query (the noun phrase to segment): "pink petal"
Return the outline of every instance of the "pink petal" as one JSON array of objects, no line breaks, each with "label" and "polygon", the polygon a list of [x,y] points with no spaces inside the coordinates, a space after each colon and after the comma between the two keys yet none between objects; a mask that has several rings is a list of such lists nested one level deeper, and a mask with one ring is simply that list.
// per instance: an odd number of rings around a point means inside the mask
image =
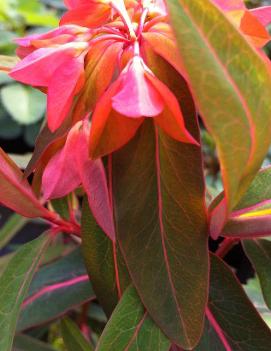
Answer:
[{"label": "pink petal", "polygon": [[14,69],[10,72],[10,76],[15,79],[23,83],[28,84],[35,86],[48,86],[50,80],[54,75],[56,70],[63,65],[73,57],[76,53],[76,49],[70,46],[66,47],[53,48],[44,48],[38,49],[26,57],[16,65]]},{"label": "pink petal", "polygon": [[263,7],[257,8],[250,10],[250,11],[253,15],[257,17],[258,21],[259,20],[262,25],[267,26],[271,23],[271,6],[267,6]]},{"label": "pink petal", "polygon": [[[45,33],[37,34],[30,35],[22,38],[15,39],[15,42],[22,47],[30,47],[35,48],[44,47],[56,44],[63,44],[71,41],[75,39],[77,34],[86,33],[90,30],[89,29],[75,25],[65,25],[52,30]],[[35,45],[38,43],[40,45]]]},{"label": "pink petal", "polygon": [[111,12],[111,8],[105,4],[101,3],[89,2],[88,3],[79,7],[73,8],[65,13],[62,17],[60,21],[60,25],[72,24],[76,24],[82,26],[91,28],[100,26],[106,23],[110,16]]},{"label": "pink petal", "polygon": [[43,174],[42,181],[42,188],[43,194],[45,199],[49,199],[60,198],[70,193],[80,185],[81,181],[79,174],[78,167],[75,166],[76,154],[78,151],[78,145],[80,141],[80,124],[76,124],[71,130],[68,135],[65,145],[59,152],[54,155],[47,165]]},{"label": "pink petal", "polygon": [[222,9],[222,10],[227,11],[241,10],[246,9],[245,5],[243,0],[212,0],[216,5]]},{"label": "pink petal", "polygon": [[145,118],[128,118],[113,110],[111,106],[111,99],[119,89],[120,81],[116,80],[104,93],[99,100],[93,113],[90,132],[89,145],[90,157],[94,159],[107,155],[117,150],[127,143],[135,134]]},{"label": "pink petal", "polygon": [[85,163],[80,167],[81,173],[82,184],[87,194],[90,208],[97,222],[103,230],[108,236],[111,240],[115,241],[115,233],[112,210],[110,203],[107,183],[106,176],[104,168],[102,161],[99,159],[94,161],[90,160]]},{"label": "pink petal", "polygon": [[144,116],[149,117],[155,116],[161,113],[164,107],[163,99],[153,86],[145,77],[145,71],[146,67],[140,57],[136,56],[129,62],[127,67],[120,76],[121,84],[119,92],[112,97],[112,107],[118,112],[126,116],[135,118]]},{"label": "pink petal", "polygon": [[191,135],[185,127],[183,115],[181,110],[177,99],[167,86],[152,74],[149,73],[145,75],[150,82],[160,94],[163,98],[165,107],[161,114],[154,118],[154,122],[161,128],[169,135],[174,139],[183,142],[198,145],[198,143]]},{"label": "pink petal", "polygon": [[84,73],[84,57],[82,54],[80,57],[74,58],[67,62],[56,70],[49,83],[48,90],[47,111],[48,125],[49,129],[53,132],[60,126],[67,116],[70,110],[73,100],[75,94],[77,89],[77,84],[80,80],[80,78]]},{"label": "pink petal", "polygon": [[86,5],[92,1],[90,0],[64,0],[64,2],[67,8],[74,8],[84,5]]}]

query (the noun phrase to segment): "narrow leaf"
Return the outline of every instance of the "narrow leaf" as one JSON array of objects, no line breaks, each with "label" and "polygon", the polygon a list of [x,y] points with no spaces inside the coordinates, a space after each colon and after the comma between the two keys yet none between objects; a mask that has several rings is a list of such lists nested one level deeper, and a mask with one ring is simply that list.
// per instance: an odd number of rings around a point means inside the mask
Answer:
[{"label": "narrow leaf", "polygon": [[64,257],[54,262],[43,267],[37,272],[33,281],[30,287],[28,295],[23,304],[20,318],[18,322],[17,329],[21,331],[37,325],[40,325],[57,318],[73,308],[82,304],[95,298],[83,261],[79,248]]},{"label": "narrow leaf", "polygon": [[34,240],[21,247],[16,253],[14,257],[10,260],[5,270],[0,277],[0,284],[1,288],[0,293],[0,327],[1,331],[0,338],[0,347],[1,351],[10,351],[12,346],[17,321],[21,305],[26,294],[33,276],[42,256],[48,245],[50,240],[49,231],[37,239]]},{"label": "narrow leaf", "polygon": [[242,243],[245,251],[249,259],[254,267],[259,278],[264,297],[267,306],[271,309],[271,242],[266,240],[244,240]]},{"label": "narrow leaf", "polygon": [[67,351],[92,351],[93,349],[91,345],[90,345],[82,334],[80,330],[74,322],[67,318],[66,318],[62,320],[61,325],[61,331],[65,345],[67,349]]},{"label": "narrow leaf", "polygon": [[96,351],[148,351],[152,350],[159,351],[168,351],[170,346],[170,342],[148,316],[134,288],[130,286],[125,292],[122,298],[111,317],[105,328],[96,348]]},{"label": "narrow leaf", "polygon": [[[207,294],[208,258],[206,240],[206,222],[203,198],[204,188],[199,170],[201,166],[199,152],[197,147],[176,142],[160,131],[154,130],[152,121],[146,121],[136,137],[125,147],[113,154],[113,183],[115,206],[116,227],[118,240],[133,281],[150,315],[162,329],[169,338],[185,348],[190,348],[196,344],[200,336]],[[190,157],[193,163],[187,168],[187,161]],[[191,252],[198,253],[191,256]]]}]

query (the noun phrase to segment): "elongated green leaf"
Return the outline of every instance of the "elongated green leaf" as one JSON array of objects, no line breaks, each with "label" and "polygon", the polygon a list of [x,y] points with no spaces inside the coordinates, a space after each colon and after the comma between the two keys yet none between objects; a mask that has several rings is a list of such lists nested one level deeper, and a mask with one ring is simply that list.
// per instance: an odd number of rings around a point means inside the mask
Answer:
[{"label": "elongated green leaf", "polygon": [[134,288],[130,286],[125,292],[123,296],[107,324],[99,341],[97,346],[96,351],[148,351],[152,350],[159,351],[168,351],[170,345],[169,341],[160,330],[148,316]]},{"label": "elongated green leaf", "polygon": [[[204,206],[204,188],[202,179],[200,151],[197,147],[176,142],[165,135],[160,131],[155,131],[151,121],[146,121],[134,139],[125,147],[113,154],[113,176],[114,202],[117,235],[123,255],[134,283],[150,315],[170,339],[186,349],[196,345],[201,333],[205,306],[207,299],[208,263],[206,225]],[[197,127],[194,125],[194,132],[197,136]],[[190,158],[192,164],[186,164]]]},{"label": "elongated green leaf", "polygon": [[[204,204],[204,186],[200,148],[190,145],[175,142],[159,131],[154,131],[151,121],[140,130],[135,139],[118,153],[113,154],[113,185],[115,214],[118,240],[134,283],[150,315],[168,336],[185,348],[195,345],[201,334],[205,304],[207,300],[208,276],[208,263],[206,223]],[[148,66],[153,70],[157,77],[170,87],[179,101],[184,117],[186,126],[195,139],[199,139],[199,134],[194,104],[186,84],[177,72],[166,62],[148,48],[146,57]],[[197,294],[187,293],[198,290]],[[189,255],[191,251],[198,254]]]},{"label": "elongated green leaf", "polygon": [[56,261],[41,268],[37,273],[30,287],[28,295],[23,305],[22,312],[17,327],[18,330],[24,330],[34,326],[42,324],[54,319],[64,314],[71,309],[95,298],[83,261],[80,249],[76,250],[64,257]]},{"label": "elongated green leaf", "polygon": [[16,336],[15,337],[13,347],[13,351],[56,351],[53,347],[41,341],[24,334],[20,334]]},{"label": "elongated green leaf", "polygon": [[87,199],[84,198],[82,218],[82,249],[88,272],[95,292],[99,301],[103,307],[107,315],[110,316],[118,302],[119,298],[124,290],[130,283],[130,279],[120,256],[120,253],[115,243],[112,242],[96,222],[89,208]]},{"label": "elongated green leaf", "polygon": [[[209,350],[230,351],[253,351],[257,350],[266,351],[270,350],[271,346],[271,332],[258,313],[250,301],[230,269],[216,256],[211,255],[211,273],[209,307],[206,314],[208,319],[205,332],[199,345],[197,351]],[[205,349],[203,345],[211,345],[210,349]]]},{"label": "elongated green leaf", "polygon": [[271,242],[266,240],[243,240],[243,246],[247,255],[254,267],[259,278],[264,297],[267,306],[271,309]]},{"label": "elongated green leaf", "polygon": [[[271,132],[271,76],[267,61],[249,43],[227,18],[211,1],[201,0],[192,1],[188,0],[167,0],[171,20],[176,36],[183,65],[199,110],[217,145],[220,160],[228,206],[231,210],[235,206],[242,196],[260,167],[269,147]],[[223,208],[218,228],[214,228],[215,234],[220,230],[224,222],[226,213]]]},{"label": "elongated green leaf", "polygon": [[62,320],[61,325],[61,330],[64,342],[66,347],[68,351],[92,351],[93,349],[91,345],[90,345],[82,334],[80,330],[74,322],[67,318],[66,318]]},{"label": "elongated green leaf", "polygon": [[47,247],[50,239],[49,233],[48,232],[37,239],[25,245],[18,250],[15,255],[10,261],[0,278],[0,327],[1,331],[0,336],[0,347],[1,351],[10,351],[11,349],[17,321],[21,305],[26,294],[35,271],[39,263],[43,253]]},{"label": "elongated green leaf", "polygon": [[13,214],[6,222],[0,230],[0,249],[2,249],[16,234],[26,223],[27,219],[19,215],[15,214]]}]

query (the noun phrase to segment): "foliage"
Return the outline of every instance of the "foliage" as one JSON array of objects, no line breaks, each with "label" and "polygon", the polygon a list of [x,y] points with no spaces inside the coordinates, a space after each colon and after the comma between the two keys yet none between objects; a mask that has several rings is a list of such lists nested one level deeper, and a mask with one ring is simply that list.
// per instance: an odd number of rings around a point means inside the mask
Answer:
[{"label": "foliage", "polygon": [[[271,347],[271,240],[271,168],[261,166],[269,162],[271,133],[271,70],[267,53],[271,37],[267,29],[271,21],[271,6],[259,7],[260,2],[220,0],[64,0],[25,1],[5,0],[0,3],[0,98],[0,139],[14,139],[23,136],[30,146],[38,134],[32,156],[9,155],[0,148],[0,203],[13,211],[0,230],[0,351],[20,350],[77,351],[217,351],[269,351]],[[243,287],[236,272],[229,266],[227,256],[238,243],[253,267],[253,278]],[[23,236],[25,244],[13,242],[18,233],[28,233],[29,229],[39,230],[34,239]]]}]

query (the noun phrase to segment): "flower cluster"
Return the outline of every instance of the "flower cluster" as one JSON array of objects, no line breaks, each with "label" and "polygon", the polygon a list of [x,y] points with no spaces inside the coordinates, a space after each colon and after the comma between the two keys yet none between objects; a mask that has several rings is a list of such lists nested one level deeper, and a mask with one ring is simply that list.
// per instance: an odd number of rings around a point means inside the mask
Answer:
[{"label": "flower cluster", "polygon": [[[64,0],[68,10],[61,19],[59,28],[44,34],[37,34],[16,40],[19,45],[17,53],[21,60],[10,74],[15,80],[37,87],[48,94],[47,117],[49,130],[54,133],[68,118],[70,122],[69,131],[66,136],[66,143],[50,161],[43,176],[43,192],[47,198],[59,197],[67,194],[83,182],[81,171],[73,169],[72,171],[60,166],[67,162],[78,162],[81,168],[88,161],[88,157],[95,159],[113,152],[123,146],[133,137],[145,118],[153,118],[154,123],[161,128],[171,137],[181,142],[197,144],[185,127],[182,112],[177,99],[168,86],[158,79],[153,72],[155,62],[149,62],[150,54],[154,53],[161,57],[181,75],[185,75],[179,59],[178,51],[170,25],[164,0]],[[213,2],[225,12],[257,48],[261,47],[269,41],[269,35],[264,26],[266,19],[263,11],[250,12],[246,9],[242,0],[236,1],[213,0]],[[58,185],[65,174],[66,180],[61,187],[52,184],[53,178]],[[59,177],[52,170],[58,169]]]}]

